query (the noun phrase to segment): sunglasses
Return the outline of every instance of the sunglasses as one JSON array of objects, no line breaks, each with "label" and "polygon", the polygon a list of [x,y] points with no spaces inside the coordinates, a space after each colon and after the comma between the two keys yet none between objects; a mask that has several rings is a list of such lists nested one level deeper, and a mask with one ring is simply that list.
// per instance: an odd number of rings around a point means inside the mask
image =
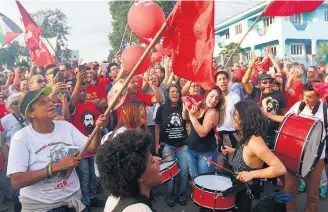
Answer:
[{"label": "sunglasses", "polygon": [[272,84],[274,82],[272,81],[262,81],[261,84],[267,85],[268,84]]},{"label": "sunglasses", "polygon": [[15,100],[11,102],[11,105],[16,106],[20,105],[19,104],[19,100]]},{"label": "sunglasses", "polygon": [[36,82],[39,84],[46,83],[47,81],[42,79],[38,79]]}]

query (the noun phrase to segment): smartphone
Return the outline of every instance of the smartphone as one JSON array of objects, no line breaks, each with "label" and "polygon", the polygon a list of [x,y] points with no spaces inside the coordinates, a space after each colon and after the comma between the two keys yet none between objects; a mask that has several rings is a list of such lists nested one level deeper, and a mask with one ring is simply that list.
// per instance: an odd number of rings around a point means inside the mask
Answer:
[{"label": "smartphone", "polygon": [[86,69],[85,65],[79,65],[78,68],[79,71],[85,71]]},{"label": "smartphone", "polygon": [[78,150],[79,152],[79,147],[74,146],[70,146],[68,149],[67,157],[68,156],[75,154]]}]

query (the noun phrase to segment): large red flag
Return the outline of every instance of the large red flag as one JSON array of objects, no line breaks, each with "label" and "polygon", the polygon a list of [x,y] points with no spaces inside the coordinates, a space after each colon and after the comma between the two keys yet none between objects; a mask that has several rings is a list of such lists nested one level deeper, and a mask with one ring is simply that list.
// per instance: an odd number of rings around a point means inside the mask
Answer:
[{"label": "large red flag", "polygon": [[36,24],[29,14],[21,4],[19,1],[16,1],[18,7],[22,18],[23,23],[25,27],[25,31],[24,33],[26,46],[30,49],[31,60],[40,66],[45,66],[51,64],[55,64],[55,61],[51,54],[43,42],[41,41],[40,36],[41,31],[40,27]]},{"label": "large red flag", "polygon": [[323,0],[273,0],[273,1],[266,11],[261,15],[264,16],[290,16],[306,12],[311,12],[313,11],[325,1]]},{"label": "large red flag", "polygon": [[173,71],[176,75],[199,84],[205,89],[209,90],[215,85],[213,64],[214,36],[214,1],[184,1],[178,0],[167,21],[168,27],[164,37],[164,47],[172,50],[173,63],[172,65]]}]

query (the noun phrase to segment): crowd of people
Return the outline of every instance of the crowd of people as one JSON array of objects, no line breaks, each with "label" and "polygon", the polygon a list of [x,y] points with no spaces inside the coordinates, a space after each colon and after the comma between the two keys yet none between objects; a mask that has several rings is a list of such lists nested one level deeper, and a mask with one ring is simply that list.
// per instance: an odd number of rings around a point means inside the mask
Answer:
[{"label": "crowd of people", "polygon": [[[167,191],[166,204],[172,208],[177,204],[186,205],[188,200],[188,178],[192,182],[198,176],[221,170],[201,157],[207,158],[237,173],[236,182],[248,183],[254,196],[260,196],[261,179],[270,179],[274,185],[283,184],[285,192],[292,195],[292,200],[287,203],[287,212],[296,211],[297,185],[300,193],[307,191],[306,212],[318,211],[319,199],[327,199],[328,163],[324,161],[328,154],[326,146],[314,167],[304,180],[299,183],[300,178],[287,172],[286,167],[273,152],[277,132],[280,124],[288,114],[299,113],[306,116],[315,117],[324,123],[327,115],[327,97],[314,89],[313,83],[328,82],[328,65],[320,63],[318,67],[312,66],[305,69],[304,65],[295,62],[277,61],[270,51],[266,58],[256,57],[248,64],[235,63],[229,68],[220,66],[213,60],[215,72],[215,86],[210,90],[206,91],[198,84],[176,76],[172,69],[172,59],[166,56],[161,62],[154,64],[145,74],[133,76],[115,110],[107,117],[103,114],[112,101],[112,91],[120,80],[125,80],[128,74],[121,63],[119,53],[111,63],[103,62],[51,64],[45,67],[17,67],[12,70],[3,71],[0,77],[0,121],[1,125],[0,162],[0,205],[7,199],[14,199],[15,211],[49,211],[53,212],[70,211],[91,211],[90,207],[105,207],[104,212],[126,211],[155,211],[151,203],[151,191],[154,186],[161,184],[160,164],[177,159],[180,170],[179,176],[165,184]],[[252,200],[248,196],[247,191],[238,192],[236,200],[237,211],[251,211]],[[78,155],[97,125],[100,128],[81,157]],[[97,194],[102,187],[109,195],[106,203],[97,198]],[[261,63],[268,58],[271,62],[271,68],[259,68]],[[327,125],[321,138],[325,139]],[[301,102],[306,105],[299,111]],[[208,210],[200,206],[200,210]]]}]

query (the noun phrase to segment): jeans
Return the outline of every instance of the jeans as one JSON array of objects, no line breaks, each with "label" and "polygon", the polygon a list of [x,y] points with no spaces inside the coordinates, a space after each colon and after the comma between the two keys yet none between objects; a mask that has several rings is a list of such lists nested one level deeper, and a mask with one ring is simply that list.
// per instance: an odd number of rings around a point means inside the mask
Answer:
[{"label": "jeans", "polygon": [[[307,199],[305,212],[316,212],[318,211],[319,203],[319,189],[320,181],[322,173],[324,166],[324,160],[320,159],[311,172],[304,179],[307,186]],[[286,206],[287,212],[295,212],[296,210],[296,198],[299,181],[298,177],[295,176],[291,174],[287,173],[285,176],[285,193],[288,193],[292,195],[292,200],[287,203]]]},{"label": "jeans", "polygon": [[217,162],[216,161],[218,157],[218,153],[217,148],[215,151],[207,152],[199,153],[201,152],[196,152],[188,148],[187,151],[187,156],[189,171],[189,173],[192,179],[193,179],[198,176],[198,175],[215,171],[215,166],[201,158],[198,156],[202,156],[207,158],[215,162]]},{"label": "jeans", "polygon": [[81,160],[79,165],[76,170],[80,181],[80,185],[82,194],[82,200],[81,198],[82,203],[86,206],[90,206],[90,199],[91,199],[95,198],[97,189],[97,179],[95,174],[94,161],[94,157],[88,157]]},{"label": "jeans", "polygon": [[[179,177],[179,186],[178,193],[177,195],[179,199],[186,199],[187,179],[188,172],[187,153],[187,147],[184,147],[184,148],[172,155],[165,159],[165,161],[173,161],[171,160],[177,159],[180,170]],[[168,198],[175,198],[174,185],[175,180],[176,182],[176,177],[175,179],[168,182]],[[167,144],[165,144],[163,151],[163,157],[164,157],[178,148]]]}]

